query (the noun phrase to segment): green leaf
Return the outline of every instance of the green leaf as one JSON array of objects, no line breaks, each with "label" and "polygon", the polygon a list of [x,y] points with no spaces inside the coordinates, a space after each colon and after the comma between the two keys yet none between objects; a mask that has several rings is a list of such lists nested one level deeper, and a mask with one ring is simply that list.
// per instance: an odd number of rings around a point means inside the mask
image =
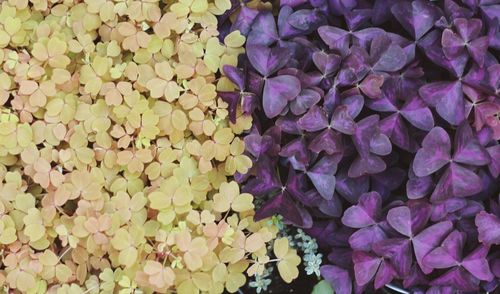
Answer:
[{"label": "green leaf", "polygon": [[334,292],[331,286],[327,281],[323,280],[322,280],[315,285],[311,294],[333,294]]}]

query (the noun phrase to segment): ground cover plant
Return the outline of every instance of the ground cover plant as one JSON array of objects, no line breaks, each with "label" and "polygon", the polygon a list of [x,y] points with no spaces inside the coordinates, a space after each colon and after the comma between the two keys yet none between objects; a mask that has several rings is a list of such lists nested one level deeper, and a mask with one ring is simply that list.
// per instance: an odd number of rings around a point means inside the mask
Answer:
[{"label": "ground cover plant", "polygon": [[[237,31],[220,38],[216,19],[231,8],[231,2],[222,0],[138,1],[85,0],[5,0],[0,5],[0,293],[210,293],[235,292],[247,282],[247,277],[264,274],[264,264],[275,264],[279,275],[288,283],[297,276],[300,259],[286,238],[278,238],[279,229],[272,220],[254,222],[253,196],[241,190],[233,176],[236,172],[245,174],[252,165],[251,159],[244,154],[245,146],[241,134],[252,127],[252,117],[236,110],[229,121],[228,104],[217,95],[217,91],[233,91],[234,85],[221,72],[224,65],[236,65],[246,39]],[[248,7],[257,7],[260,2],[255,2]]]},{"label": "ground cover plant", "polygon": [[371,293],[391,283],[415,293],[491,292],[498,288],[500,281],[500,183],[500,67],[498,60],[500,45],[500,2],[493,0],[433,1],[359,0],[282,0],[271,9],[251,9],[234,0],[231,11],[237,11],[237,16],[221,15],[219,25],[221,36],[237,31],[246,37],[245,51],[237,65],[223,66],[224,74],[238,87],[233,91],[220,91],[219,95],[229,104],[229,118],[234,122],[240,110],[253,116],[253,125],[244,138],[247,154],[254,163],[247,173],[236,173],[243,192],[252,194],[263,203],[254,216],[257,220],[280,214],[287,224],[301,228],[317,240],[321,251],[327,255],[320,272],[337,293]]}]

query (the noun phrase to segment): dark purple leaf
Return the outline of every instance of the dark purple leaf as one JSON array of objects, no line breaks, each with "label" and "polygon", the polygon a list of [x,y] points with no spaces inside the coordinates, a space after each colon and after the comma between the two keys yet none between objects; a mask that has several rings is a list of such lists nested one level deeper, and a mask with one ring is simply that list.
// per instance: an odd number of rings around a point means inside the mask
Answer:
[{"label": "dark purple leaf", "polygon": [[281,188],[281,184],[275,170],[274,164],[270,158],[264,155],[256,164],[255,162],[253,169],[257,170],[256,171],[256,177],[248,181],[243,188],[243,192],[250,193],[256,196],[263,196],[274,191]]},{"label": "dark purple leaf", "polygon": [[369,186],[369,178],[366,176],[355,178],[348,177],[346,170],[341,170],[336,177],[336,191],[351,204],[357,204],[358,200],[362,194],[368,192]]},{"label": "dark purple leaf", "polygon": [[473,195],[480,192],[482,189],[482,182],[480,177],[472,171],[460,165],[453,163],[451,163],[439,180],[431,197],[432,201],[438,201],[453,197],[464,197]]},{"label": "dark purple leaf", "polygon": [[[297,138],[286,145],[282,147],[281,151],[280,151],[279,155],[285,157],[295,157],[295,158],[298,162],[304,166],[308,164],[309,160],[309,156],[307,148],[306,143],[303,139],[299,138]],[[300,170],[304,170],[302,167]]]},{"label": "dark purple leaf", "polygon": [[328,200],[324,199],[320,202],[319,207],[318,207],[321,212],[329,216],[334,217],[341,217],[343,213],[343,208],[342,203],[338,195],[334,194],[332,198]]},{"label": "dark purple leaf", "polygon": [[313,53],[312,58],[314,64],[323,75],[324,79],[325,78],[333,73],[335,73],[338,69],[341,62],[341,58],[339,55],[335,54],[328,54],[323,51],[318,51]]},{"label": "dark purple leaf", "polygon": [[341,159],[342,155],[334,155],[332,156],[325,156],[316,163],[313,168],[306,172],[306,173],[313,184],[322,197],[327,200],[331,200],[334,194],[336,180],[335,175],[337,168],[337,164]]},{"label": "dark purple leaf", "polygon": [[391,11],[398,21],[402,24],[403,28],[409,32],[414,38],[416,40],[420,39],[423,35],[431,29],[440,16],[439,9],[430,2],[422,0],[411,1],[413,2],[402,1],[397,3],[391,7]]},{"label": "dark purple leaf", "polygon": [[424,139],[422,143],[422,148],[418,150],[413,163],[413,171],[417,176],[422,177],[430,175],[449,163],[450,159],[451,144],[450,139],[445,130],[440,127],[434,127]]},{"label": "dark purple leaf", "polygon": [[254,21],[258,14],[258,10],[251,9],[245,6],[243,6],[240,10],[236,19],[231,28],[231,31],[239,30],[242,35],[247,36],[249,32]]},{"label": "dark purple leaf", "polygon": [[[405,64],[407,59],[404,50],[399,46],[395,44],[390,44],[385,48],[381,48],[378,50],[384,50],[375,58],[377,58],[373,66],[374,71],[390,72],[394,72],[402,69]],[[372,51],[376,43],[375,39],[372,43]]]},{"label": "dark purple leaf", "polygon": [[268,46],[276,42],[279,38],[274,18],[271,12],[267,11],[262,11],[256,16],[254,20],[247,38],[247,45],[261,45]]},{"label": "dark purple leaf", "polygon": [[426,255],[440,244],[447,235],[452,231],[453,225],[450,221],[444,221],[433,225],[425,229],[413,238],[413,244],[416,260],[423,272],[427,274],[433,270],[423,264],[423,259]]},{"label": "dark purple leaf", "polygon": [[453,125],[459,125],[465,118],[465,106],[463,96],[463,92],[461,87],[461,83],[457,81],[458,82],[438,82],[425,85],[419,91],[420,95],[426,103],[436,108],[436,110],[441,117]]},{"label": "dark purple leaf", "polygon": [[327,115],[321,107],[314,105],[297,121],[297,125],[303,130],[310,132],[313,132],[321,130],[327,127],[328,123]]},{"label": "dark purple leaf", "polygon": [[441,44],[442,42],[443,51],[445,55],[448,59],[452,59],[457,57],[459,56],[464,52],[465,48],[465,41],[460,36],[456,34],[450,29],[445,29],[443,32],[442,39]]},{"label": "dark purple leaf", "polygon": [[395,270],[393,266],[388,262],[386,260],[382,260],[382,261],[375,277],[374,285],[375,289],[379,289],[390,283],[397,275]]},{"label": "dark purple leaf", "polygon": [[331,127],[340,132],[350,135],[354,134],[356,129],[356,125],[349,113],[348,110],[347,106],[340,106],[335,109],[335,111],[333,114],[331,123]]},{"label": "dark purple leaf", "polygon": [[416,95],[410,98],[401,109],[401,115],[409,122],[414,126],[418,128],[426,131],[430,131],[434,126],[434,121],[433,116],[431,111],[419,97]]},{"label": "dark purple leaf", "polygon": [[468,292],[477,292],[479,284],[479,280],[475,278],[464,270],[464,268],[456,267],[437,278],[431,281],[430,285],[439,286],[450,286],[455,289],[454,291],[458,290]]},{"label": "dark purple leaf", "polygon": [[357,117],[362,110],[364,105],[364,99],[362,95],[352,95],[354,96],[349,96],[342,99],[341,104],[342,105],[347,107],[347,110],[349,114],[353,119]]},{"label": "dark purple leaf", "polygon": [[481,245],[466,257],[462,260],[462,266],[471,274],[478,279],[486,281],[491,281],[494,277],[492,273],[488,262],[487,257],[489,250],[488,246]]},{"label": "dark purple leaf", "polygon": [[475,223],[478,229],[479,234],[478,239],[481,242],[487,245],[500,245],[500,218],[492,214],[482,211],[477,215],[475,219]]},{"label": "dark purple leaf", "polygon": [[366,284],[370,282],[375,276],[383,259],[373,255],[366,253],[362,251],[355,251],[353,253],[354,271],[357,284],[361,286]]},{"label": "dark purple leaf", "polygon": [[342,56],[346,56],[348,54],[348,50],[350,38],[349,32],[336,27],[328,26],[322,26],[318,28],[318,33],[321,38],[329,48]]},{"label": "dark purple leaf", "polygon": [[500,145],[496,145],[487,148],[487,152],[488,152],[492,160],[488,167],[491,174],[494,178],[498,178],[500,174]]},{"label": "dark purple leaf", "polygon": [[374,252],[383,257],[390,259],[391,263],[400,276],[404,276],[408,275],[411,269],[412,262],[411,242],[407,239],[396,239],[388,239],[375,243],[372,247]]},{"label": "dark purple leaf", "polygon": [[264,77],[268,77],[286,65],[290,58],[290,53],[287,49],[278,47],[269,48],[261,45],[247,45],[247,55],[250,62],[253,67]]},{"label": "dark purple leaf", "polygon": [[403,149],[410,151],[412,147],[411,141],[408,130],[405,124],[398,113],[395,113],[383,119],[380,123],[380,128],[381,132],[391,139],[394,144]]},{"label": "dark purple leaf", "polygon": [[361,83],[360,86],[360,90],[366,95],[370,98],[375,99],[379,98],[383,95],[382,94],[381,88],[384,82],[384,78],[382,75],[370,74],[372,75],[368,75]]},{"label": "dark purple leaf", "polygon": [[433,30],[421,39],[418,43],[419,46],[425,54],[431,61],[440,66],[446,69],[457,77],[462,76],[468,59],[468,55],[465,52],[456,58],[450,59],[452,60],[447,59],[443,52],[441,45],[441,30]]},{"label": "dark purple leaf", "polygon": [[434,184],[431,176],[427,176],[421,177],[416,176],[413,171],[413,163],[410,167],[408,174],[409,174],[409,178],[406,187],[407,197],[410,199],[419,199],[424,197],[431,193],[434,186]]},{"label": "dark purple leaf", "polygon": [[378,242],[387,238],[386,234],[380,226],[374,225],[372,226],[366,227],[358,230],[352,234],[349,238],[349,244],[353,250],[364,251],[368,252],[372,250],[372,245],[378,243]]},{"label": "dark purple leaf", "polygon": [[451,214],[458,211],[463,208],[467,205],[467,201],[465,199],[461,198],[450,198],[441,202],[434,204],[432,208],[432,213],[431,220],[434,221],[439,221],[444,220]]},{"label": "dark purple leaf", "polygon": [[368,157],[370,150],[370,143],[373,136],[377,135],[378,131],[379,115],[372,115],[363,119],[356,124],[355,131],[352,137],[353,142],[360,156],[364,158]]},{"label": "dark purple leaf", "polygon": [[382,203],[382,200],[379,194],[375,192],[370,192],[362,195],[359,199],[358,204],[350,207],[346,210],[342,218],[342,223],[347,226],[354,228],[363,228],[372,225],[376,224],[380,211]]},{"label": "dark purple leaf", "polygon": [[351,32],[352,31],[357,29],[361,26],[367,23],[371,17],[372,11],[371,9],[354,9],[350,11],[345,13],[344,16],[347,26]]},{"label": "dark purple leaf", "polygon": [[320,267],[321,272],[321,276],[327,281],[331,284],[336,293],[341,294],[352,294],[352,283],[351,278],[348,271],[339,267],[332,265],[324,265]]},{"label": "dark purple leaf", "polygon": [[353,9],[357,4],[357,0],[328,0],[328,3],[330,8],[330,12],[334,15],[342,15]]},{"label": "dark purple leaf", "polygon": [[319,26],[325,23],[325,19],[323,15],[318,11],[314,9],[302,9],[294,12],[288,19],[288,23],[295,28],[304,31],[309,32],[315,30]]},{"label": "dark purple leaf", "polygon": [[264,86],[263,95],[263,105],[265,114],[269,118],[273,118],[279,115],[285,108],[289,102],[297,97],[301,91],[300,82],[296,77],[288,75],[283,75],[267,79]]},{"label": "dark purple leaf", "polygon": [[370,152],[371,152],[375,154],[383,156],[391,153],[392,147],[389,139],[385,134],[381,133],[376,133],[371,137],[369,145],[370,147]]},{"label": "dark purple leaf", "polygon": [[439,269],[448,268],[459,265],[462,259],[462,251],[465,243],[466,237],[465,233],[460,232],[455,230],[446,237],[441,245],[430,252],[424,257],[423,262],[424,265],[430,268]]},{"label": "dark purple leaf", "polygon": [[315,153],[319,153],[324,150],[329,156],[335,153],[339,153],[343,151],[343,146],[341,136],[341,134],[337,133],[331,129],[327,128],[315,137],[309,144],[309,149]]},{"label": "dark purple leaf", "polygon": [[484,147],[480,145],[471,128],[468,123],[462,123],[459,127],[456,133],[455,138],[455,149],[453,157],[453,161],[470,165],[478,166],[487,165],[491,160],[490,156]]},{"label": "dark purple leaf", "polygon": [[312,226],[312,219],[309,213],[302,207],[297,204],[283,193],[280,193],[267,202],[258,210],[254,216],[256,220],[260,220],[278,214],[282,215],[285,220],[289,222],[295,226],[303,228],[308,228]]},{"label": "dark purple leaf", "polygon": [[366,175],[372,174],[376,174],[382,172],[386,169],[386,165],[384,161],[379,157],[374,155],[369,154],[363,157],[357,157],[352,163],[349,169],[348,173],[349,177],[357,178]]},{"label": "dark purple leaf", "polygon": [[229,117],[232,123],[236,123],[237,109],[238,106],[241,98],[240,93],[236,92],[218,92],[219,97],[225,102],[228,103],[229,115]]}]

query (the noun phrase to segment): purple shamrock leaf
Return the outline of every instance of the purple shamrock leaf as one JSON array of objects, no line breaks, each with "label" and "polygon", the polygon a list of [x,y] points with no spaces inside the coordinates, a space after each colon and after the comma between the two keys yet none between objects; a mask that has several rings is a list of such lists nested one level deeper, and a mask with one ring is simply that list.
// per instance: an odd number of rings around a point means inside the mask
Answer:
[{"label": "purple shamrock leaf", "polygon": [[370,48],[370,56],[372,67],[374,71],[388,72],[394,72],[399,70],[403,68],[406,64],[407,58],[405,51],[397,44],[390,39],[388,35],[384,34],[376,37],[372,40]]},{"label": "purple shamrock leaf", "polygon": [[[406,205],[390,209],[387,216],[387,220],[391,227],[401,234],[409,238],[396,238],[383,240],[373,245],[373,250],[380,255],[390,259],[392,264],[400,275],[404,276],[408,275],[411,269],[412,259],[411,251],[412,239],[425,226],[430,216],[429,205],[425,203],[419,203],[417,202],[408,207]],[[421,248],[414,243],[413,246],[416,254]]]},{"label": "purple shamrock leaf", "polygon": [[445,56],[449,59],[455,58],[461,55],[466,50],[478,65],[482,67],[484,63],[484,59],[488,48],[488,42],[489,38],[487,36],[479,37],[482,26],[482,20],[473,18],[471,19],[460,18],[456,18],[453,23],[457,33],[454,32],[450,29],[444,29],[442,37],[442,45]]},{"label": "purple shamrock leaf", "polygon": [[475,219],[475,223],[478,229],[479,235],[478,237],[479,241],[487,245],[500,245],[500,218],[495,215],[482,211],[477,215]]},{"label": "purple shamrock leaf", "polygon": [[457,57],[452,59],[448,59],[444,54],[443,49],[441,45],[441,31],[436,29],[430,32],[421,39],[418,43],[419,48],[423,51],[426,56],[434,63],[444,68],[457,77],[461,77],[463,74],[468,60],[468,56],[465,52]]},{"label": "purple shamrock leaf", "polygon": [[335,293],[342,294],[352,294],[352,283],[350,275],[348,271],[344,269],[337,266],[331,265],[324,265],[320,267],[321,272],[321,276],[327,281],[331,284],[335,291]]},{"label": "purple shamrock leaf", "polygon": [[355,205],[358,201],[362,194],[368,192],[369,186],[369,177],[365,176],[354,178],[348,177],[346,168],[339,171],[336,176],[336,191],[345,199],[350,203]]},{"label": "purple shamrock leaf", "polygon": [[385,239],[373,244],[372,248],[375,253],[391,261],[391,263],[396,271],[400,276],[407,276],[410,272],[412,263],[411,248],[411,242],[408,242],[408,240],[401,238],[392,238],[390,239]]},{"label": "purple shamrock leaf", "polygon": [[500,145],[495,145],[490,147],[489,148],[488,146],[487,151],[492,159],[492,160],[488,167],[491,174],[494,178],[498,178],[500,174]]},{"label": "purple shamrock leaf", "polygon": [[371,74],[366,77],[362,81],[359,86],[361,92],[370,98],[375,99],[381,98],[382,94],[381,86],[382,87],[384,83],[384,77],[383,75],[375,74]]},{"label": "purple shamrock leaf", "polygon": [[270,11],[262,11],[256,16],[254,20],[247,38],[247,45],[262,45],[267,46],[271,45],[279,39],[278,33],[273,15]]},{"label": "purple shamrock leaf", "polygon": [[464,269],[460,267],[454,267],[452,269],[435,279],[430,282],[430,285],[435,286],[448,287],[452,288],[448,291],[454,291],[449,293],[456,293],[457,291],[472,292],[477,293],[479,286],[480,280],[471,275]]},{"label": "purple shamrock leaf", "polygon": [[444,240],[440,246],[434,249],[425,256],[423,260],[424,265],[430,268],[440,269],[453,267],[459,265],[462,259],[462,254],[463,248],[465,244],[466,237],[465,233],[455,230],[450,233]]},{"label": "purple shamrock leaf", "polygon": [[471,127],[467,124],[462,124],[457,131],[455,137],[455,148],[453,157],[453,161],[460,163],[477,166],[485,165],[489,163],[491,159],[487,152],[474,135]]},{"label": "purple shamrock leaf", "polygon": [[423,231],[413,238],[413,246],[417,262],[424,273],[428,274],[433,270],[423,264],[423,258],[431,251],[440,244],[443,240],[451,231],[453,227],[452,223],[449,221],[444,221],[435,224],[423,230]]},{"label": "purple shamrock leaf", "polygon": [[491,281],[494,277],[491,271],[487,258],[488,253],[490,248],[487,246],[481,245],[473,251],[466,257],[462,261],[462,266],[471,274],[478,279],[485,281]]},{"label": "purple shamrock leaf", "polygon": [[467,19],[473,17],[473,12],[465,7],[460,6],[452,0],[444,0],[444,15],[437,21],[436,21],[435,25],[443,29],[452,27],[454,19],[459,18],[465,18]]},{"label": "purple shamrock leaf", "polygon": [[351,37],[348,31],[346,31],[337,27],[329,26],[320,26],[317,31],[320,37],[330,49],[338,53],[342,56],[346,56],[348,54]]},{"label": "purple shamrock leaf", "polygon": [[346,210],[342,218],[342,223],[347,226],[358,229],[374,225],[377,223],[380,216],[382,200],[379,194],[375,192],[369,192],[371,193],[366,193],[361,196],[357,205],[352,206]]},{"label": "purple shamrock leaf", "polygon": [[266,218],[270,217],[277,214],[282,215],[286,222],[288,222],[298,227],[303,228],[308,228],[312,226],[312,219],[308,211],[303,207],[296,203],[288,196],[283,193],[279,193],[278,195],[274,196],[271,200],[266,202],[256,213],[254,217],[256,221]]},{"label": "purple shamrock leaf", "polygon": [[[238,87],[239,91],[219,91],[218,93],[222,100],[229,104],[229,117],[231,122],[236,124],[237,110],[238,106],[242,104],[242,111],[245,113],[249,113],[253,110],[256,99],[257,99],[255,94],[250,92],[246,92],[246,79],[245,72],[235,67],[226,64],[223,68],[225,75]],[[245,104],[249,107],[244,107]]]},{"label": "purple shamrock leaf", "polygon": [[336,179],[335,174],[337,170],[337,166],[342,157],[341,153],[337,155],[327,156],[322,157],[310,170],[306,171],[307,175],[319,193],[323,198],[327,200],[331,200],[334,195]]},{"label": "purple shamrock leaf", "polygon": [[413,36],[415,40],[419,39],[434,26],[434,24],[439,18],[441,13],[438,8],[428,1],[421,0],[411,1],[412,2],[401,1],[391,7],[391,10],[393,14],[403,27],[407,31]]},{"label": "purple shamrock leaf", "polygon": [[370,57],[364,48],[355,46],[351,46],[349,54],[345,58],[343,62],[340,70],[337,76],[337,82],[339,86],[347,86],[354,85],[360,82],[371,70],[370,65]]},{"label": "purple shamrock leaf", "polygon": [[370,192],[362,195],[361,196],[357,205],[349,207],[344,213],[341,220],[343,224],[349,227],[359,229],[359,230],[349,237],[349,242],[354,249],[359,250],[369,251],[372,244],[386,238],[385,234],[378,224],[380,220],[381,208],[382,200],[380,196],[377,192]]},{"label": "purple shamrock leaf", "polygon": [[460,210],[465,207],[466,207],[467,203],[467,200],[463,198],[450,198],[438,203],[437,203],[433,205],[432,210],[431,220],[434,221],[440,221],[444,220],[451,214]]},{"label": "purple shamrock leaf", "polygon": [[386,163],[378,156],[382,156],[390,154],[392,147],[389,138],[381,132],[378,125],[379,123],[379,119],[378,115],[372,115],[363,119],[355,124],[354,131],[352,135],[352,140],[358,152],[358,156],[352,163],[348,173],[350,177],[358,177],[363,175],[380,173],[386,169]]},{"label": "purple shamrock leaf", "polygon": [[301,89],[300,85],[300,81],[295,77],[290,75],[282,75],[266,79],[264,87],[262,99],[263,107],[265,113],[268,118],[273,118],[279,115],[283,111],[290,101],[296,98],[299,94]]},{"label": "purple shamrock leaf", "polygon": [[461,164],[480,166],[488,164],[491,160],[489,154],[480,144],[467,123],[462,123],[457,131],[455,138],[455,152],[451,157],[451,143],[448,134],[440,127],[433,128],[424,139],[422,144],[422,148],[417,151],[413,165],[414,174],[420,177],[424,177],[434,173],[447,165],[448,167],[441,176],[431,197],[432,200],[443,200],[452,197],[463,197],[473,195],[481,191],[482,187],[481,179],[474,172],[463,166]]},{"label": "purple shamrock leaf", "polygon": [[416,176],[413,170],[413,162],[409,169],[408,176],[408,180],[406,184],[406,191],[408,199],[419,199],[425,197],[433,191],[434,185],[432,178],[432,176],[428,176],[420,177]]},{"label": "purple shamrock leaf", "polygon": [[351,31],[355,30],[369,22],[369,21],[372,16],[372,9],[363,9],[359,8],[361,9],[354,9],[345,13],[344,16],[348,29]]},{"label": "purple shamrock leaf", "polygon": [[328,0],[330,11],[333,15],[343,15],[351,10],[357,6],[357,0]]},{"label": "purple shamrock leaf", "polygon": [[423,263],[430,268],[440,269],[454,267],[463,267],[470,274],[479,280],[490,281],[493,279],[493,275],[490,270],[488,262],[486,258],[490,248],[486,246],[480,246],[477,248],[466,257],[462,259],[462,253],[466,238],[466,234],[455,230],[448,235],[441,245],[427,254],[423,260]]},{"label": "purple shamrock leaf", "polygon": [[355,277],[357,285],[362,286],[368,284],[371,280],[375,279],[375,288],[378,289],[391,282],[393,278],[397,275],[392,265],[382,258],[378,257],[378,256],[361,251],[354,251],[352,256],[354,264],[354,269]]},{"label": "purple shamrock leaf", "polygon": [[336,54],[329,54],[323,51],[317,51],[313,53],[312,58],[314,64],[319,71],[320,71],[324,78],[326,78],[337,72],[340,66],[341,61],[341,57]]},{"label": "purple shamrock leaf", "polygon": [[260,135],[256,129],[254,128],[244,139],[246,151],[248,151],[254,158],[258,159],[261,155],[274,156],[278,155],[280,148],[281,134],[281,130],[276,126],[268,129],[264,134]]},{"label": "purple shamrock leaf", "polygon": [[430,130],[434,125],[434,121],[431,110],[425,104],[417,95],[410,97],[406,102],[398,101],[392,93],[389,93],[380,99],[372,100],[367,100],[367,106],[374,110],[382,112],[390,112],[394,113],[380,121],[380,128],[383,133],[390,138],[392,142],[401,148],[410,151],[414,151],[416,143],[411,138],[410,133],[406,124],[403,120],[403,118],[412,125],[423,130]]},{"label": "purple shamrock leaf", "polygon": [[314,105],[316,105],[321,99],[321,93],[313,89],[302,89],[298,96],[290,103],[290,110],[293,114],[297,115],[301,115],[303,114]]},{"label": "purple shamrock leaf", "polygon": [[247,45],[247,55],[251,65],[264,77],[269,77],[287,64],[291,56],[289,51],[285,48],[275,47],[270,48],[265,46],[259,45]]},{"label": "purple shamrock leaf", "polygon": [[316,30],[319,26],[326,23],[325,16],[321,12],[316,9],[301,9],[294,12],[289,16],[287,20],[290,25],[296,29],[300,30],[303,34],[312,32]]},{"label": "purple shamrock leaf", "polygon": [[465,105],[462,88],[462,83],[458,81],[454,82],[438,82],[427,84],[419,89],[419,94],[427,104],[435,108],[438,114],[452,125],[459,125],[465,118]]},{"label": "purple shamrock leaf", "polygon": [[249,8],[245,6],[241,7],[241,8],[235,21],[232,25],[231,27],[231,31],[235,31],[238,30],[242,35],[247,36],[250,30],[253,23],[259,12],[257,10]]},{"label": "purple shamrock leaf", "polygon": [[283,146],[279,154],[282,158],[283,157],[287,158],[287,162],[296,170],[305,171],[310,163],[312,154],[307,150],[307,144],[305,139],[299,137],[289,142],[287,145]]},{"label": "purple shamrock leaf", "polygon": [[246,193],[250,193],[258,197],[260,197],[279,190],[282,186],[279,178],[276,173],[273,160],[264,154],[259,157],[259,160],[255,162],[251,170],[255,172],[255,177],[247,181],[242,190],[242,191]]}]

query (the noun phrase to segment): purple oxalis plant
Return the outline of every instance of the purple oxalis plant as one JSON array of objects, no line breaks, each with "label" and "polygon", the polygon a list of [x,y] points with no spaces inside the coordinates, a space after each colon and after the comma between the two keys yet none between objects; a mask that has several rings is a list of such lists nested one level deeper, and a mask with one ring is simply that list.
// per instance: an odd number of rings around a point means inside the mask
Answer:
[{"label": "purple oxalis plant", "polygon": [[[258,220],[280,213],[288,224],[302,228],[317,240],[327,259],[321,269],[322,277],[331,283],[337,293],[371,293],[389,283],[397,284],[415,293],[447,293],[492,291],[500,287],[500,144],[500,67],[498,60],[500,45],[500,0],[427,1],[423,0],[287,0],[281,2],[277,13],[253,10],[243,6],[232,24],[227,15],[221,17],[221,27],[239,31],[247,37],[246,53],[240,57],[238,67],[224,66],[224,73],[235,85],[235,91],[218,93],[229,105],[229,117],[233,123],[241,112],[253,116],[253,126],[245,138],[246,152],[255,163],[247,174],[235,176],[244,191],[254,194],[262,203],[255,216]],[[234,1],[232,12],[241,4]]]}]

